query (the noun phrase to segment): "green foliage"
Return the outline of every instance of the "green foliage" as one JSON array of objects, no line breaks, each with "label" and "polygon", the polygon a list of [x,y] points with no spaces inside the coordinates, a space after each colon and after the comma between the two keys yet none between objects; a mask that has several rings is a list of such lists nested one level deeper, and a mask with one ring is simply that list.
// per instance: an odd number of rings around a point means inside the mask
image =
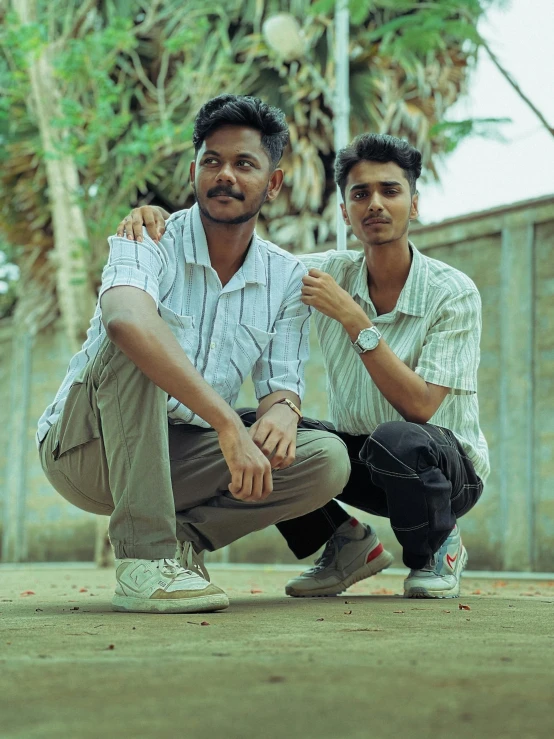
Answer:
[{"label": "green foliage", "polygon": [[[158,197],[168,209],[183,207],[189,198],[188,169],[192,155],[191,138],[194,115],[205,100],[224,91],[257,94],[286,111],[293,135],[285,189],[269,211],[269,236],[286,246],[293,231],[300,248],[312,248],[315,232],[324,241],[334,220],[332,170],[332,88],[334,75],[332,18],[336,0],[220,0],[210,4],[202,0],[36,0],[37,21],[23,25],[13,12],[0,14],[0,160],[5,165],[0,173],[0,228],[25,249],[52,247],[44,166],[47,157],[71,157],[79,169],[80,187],[74,195],[84,211],[88,230],[91,273],[97,278],[106,253],[106,239],[132,204]],[[465,135],[480,133],[487,122],[444,123],[444,113],[457,97],[480,40],[475,25],[490,0],[350,0],[352,130],[383,130],[406,137],[422,149],[427,168],[433,171],[435,157],[452,150]],[[59,113],[51,123],[61,135],[55,151],[42,152],[30,99],[29,63],[43,54],[49,55],[59,93]],[[264,20],[282,11],[294,14],[307,44],[304,58],[286,63],[267,45],[262,30]]]}]

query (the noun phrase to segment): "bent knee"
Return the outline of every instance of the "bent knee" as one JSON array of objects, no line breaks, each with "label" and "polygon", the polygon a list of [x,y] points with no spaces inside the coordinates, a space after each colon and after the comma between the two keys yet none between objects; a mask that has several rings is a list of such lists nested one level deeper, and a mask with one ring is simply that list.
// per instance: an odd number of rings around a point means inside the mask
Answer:
[{"label": "bent knee", "polygon": [[350,462],[347,447],[340,438],[331,434],[320,432],[317,439],[311,442],[310,446],[314,492],[321,495],[322,499],[329,500],[341,493],[348,481],[350,474]]}]

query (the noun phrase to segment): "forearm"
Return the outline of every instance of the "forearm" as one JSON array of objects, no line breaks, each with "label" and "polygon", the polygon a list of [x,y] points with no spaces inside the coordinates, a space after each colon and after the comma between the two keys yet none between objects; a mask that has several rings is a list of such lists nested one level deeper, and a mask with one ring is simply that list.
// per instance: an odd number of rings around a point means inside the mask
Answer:
[{"label": "forearm", "polygon": [[208,423],[217,431],[235,425],[240,427],[240,419],[230,407],[201,376],[190,361],[165,322],[156,314],[138,315],[134,313],[130,315],[121,314],[107,323],[106,329],[109,337],[150,380],[169,395],[175,398]]},{"label": "forearm", "polygon": [[[442,399],[437,397],[436,385],[432,389],[427,382],[400,360],[387,344],[382,337],[377,347],[360,355],[361,360],[376,386],[385,398],[405,420],[423,424],[428,421],[437,409]],[[358,305],[358,309],[344,315],[342,323],[351,340],[355,341],[362,329],[372,327],[373,323]]]}]

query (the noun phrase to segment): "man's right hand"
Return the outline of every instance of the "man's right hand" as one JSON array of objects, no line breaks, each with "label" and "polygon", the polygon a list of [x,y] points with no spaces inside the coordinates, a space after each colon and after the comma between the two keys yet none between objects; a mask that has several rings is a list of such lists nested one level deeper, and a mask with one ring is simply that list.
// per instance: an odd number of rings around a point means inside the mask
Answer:
[{"label": "man's right hand", "polygon": [[128,240],[142,241],[143,235],[143,227],[145,227],[149,236],[156,242],[160,239],[165,231],[165,220],[171,215],[159,206],[144,206],[134,209],[121,221],[116,230],[116,235],[122,237],[126,236]]},{"label": "man's right hand", "polygon": [[256,502],[264,499],[272,492],[273,484],[271,473],[271,465],[269,461],[255,444],[244,427],[238,428],[233,425],[218,432],[219,445],[231,473],[231,481],[228,488],[233,497],[239,500],[250,502]]}]

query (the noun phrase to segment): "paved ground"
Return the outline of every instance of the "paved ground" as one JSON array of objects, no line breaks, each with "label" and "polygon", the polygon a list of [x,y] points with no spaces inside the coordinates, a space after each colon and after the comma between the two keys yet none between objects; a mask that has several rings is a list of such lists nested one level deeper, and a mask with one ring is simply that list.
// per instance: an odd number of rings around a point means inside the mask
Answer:
[{"label": "paved ground", "polygon": [[113,583],[113,572],[81,568],[29,568],[0,570],[0,738],[5,739],[125,737],[207,739],[309,739],[470,738],[530,739],[554,736],[554,582],[522,582],[466,579],[461,600],[423,601],[400,599],[402,577],[381,575],[355,587],[346,597],[297,601],[283,596],[282,586],[290,572],[212,569],[213,580],[228,590],[232,608],[220,614],[163,616],[113,613],[109,605]]}]

